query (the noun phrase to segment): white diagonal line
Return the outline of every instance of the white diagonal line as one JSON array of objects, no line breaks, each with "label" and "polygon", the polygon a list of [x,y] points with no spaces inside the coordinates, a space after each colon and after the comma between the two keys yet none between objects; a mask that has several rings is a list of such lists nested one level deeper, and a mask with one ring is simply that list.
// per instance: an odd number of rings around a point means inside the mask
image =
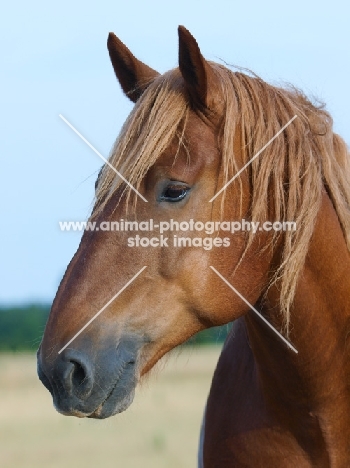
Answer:
[{"label": "white diagonal line", "polygon": [[139,192],[135,187],[130,184],[128,180],[125,179],[123,175],[112,166],[107,159],[103,157],[89,141],[81,135],[81,134],[66,118],[61,115],[63,114],[59,114],[59,116],[77,135],[96,153],[104,162],[106,164],[132,189],[143,201],[147,202],[147,199],[141,194]]},{"label": "white diagonal line", "polygon": [[269,140],[267,144],[256,153],[233,177],[209,200],[210,203],[221,193],[248,167],[266,148],[285,130],[297,117],[297,115],[293,115],[295,116],[286,124]]},{"label": "white diagonal line", "polygon": [[113,296],[92,318],[82,327],[64,347],[62,347],[58,353],[59,354],[79,336],[97,317],[116,299],[134,280],[148,267],[146,266],[145,266],[137,273],[120,289],[118,293]]},{"label": "white diagonal line", "polygon": [[297,349],[276,330],[254,307],[254,306],[249,303],[225,278],[212,266],[209,267],[224,281],[226,285],[230,288],[249,306],[251,310],[257,314],[271,330],[273,330],[286,345],[296,353],[298,354],[298,353]]}]

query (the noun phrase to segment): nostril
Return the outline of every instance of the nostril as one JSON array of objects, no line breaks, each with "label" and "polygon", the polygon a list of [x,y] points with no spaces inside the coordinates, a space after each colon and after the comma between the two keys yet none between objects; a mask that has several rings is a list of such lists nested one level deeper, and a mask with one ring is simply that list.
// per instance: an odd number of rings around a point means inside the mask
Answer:
[{"label": "nostril", "polygon": [[62,374],[63,383],[66,390],[69,394],[73,394],[79,398],[84,399],[90,395],[93,385],[93,377],[90,364],[87,358],[74,350],[69,350],[63,355],[64,367]]},{"label": "nostril", "polygon": [[74,369],[72,375],[72,379],[73,387],[78,387],[83,384],[87,376],[84,367],[78,362],[71,361],[74,366]]}]

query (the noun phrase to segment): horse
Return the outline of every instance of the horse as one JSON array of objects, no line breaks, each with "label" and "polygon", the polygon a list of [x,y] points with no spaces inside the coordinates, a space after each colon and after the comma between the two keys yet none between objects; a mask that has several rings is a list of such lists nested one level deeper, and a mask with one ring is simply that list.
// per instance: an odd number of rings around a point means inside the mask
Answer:
[{"label": "horse", "polygon": [[[124,93],[135,104],[97,178],[91,218],[101,229],[86,230],[59,286],[38,352],[38,377],[52,394],[55,408],[64,415],[104,419],[128,409],[138,383],[164,355],[203,329],[234,322],[218,361],[204,413],[198,464],[205,467],[334,467],[350,467],[350,368],[349,351],[350,309],[350,193],[349,152],[343,139],[333,132],[332,119],[322,104],[310,101],[298,88],[270,85],[252,72],[205,60],[192,33],[179,26],[179,67],[161,74],[137,59],[112,32],[107,44],[114,71]],[[227,237],[226,220],[244,220],[251,223],[295,222],[295,230],[267,229],[243,229]],[[186,244],[176,245],[170,241],[184,237],[181,227],[196,223],[217,222],[211,248],[203,248],[206,230],[186,230]],[[129,244],[135,233],[120,227],[125,221],[144,228],[138,246]],[[163,228],[163,238],[146,229],[150,222]],[[119,230],[102,229],[102,223],[118,223]],[[170,226],[181,226],[176,235],[164,230]]]}]

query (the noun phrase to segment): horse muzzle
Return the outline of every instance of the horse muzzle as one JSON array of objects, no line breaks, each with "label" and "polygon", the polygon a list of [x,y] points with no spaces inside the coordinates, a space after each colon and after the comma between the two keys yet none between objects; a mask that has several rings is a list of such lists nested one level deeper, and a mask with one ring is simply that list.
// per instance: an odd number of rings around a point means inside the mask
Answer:
[{"label": "horse muzzle", "polygon": [[68,347],[60,353],[50,354],[47,358],[42,346],[38,349],[37,358],[37,366],[39,379],[50,392],[53,398],[53,403],[57,411],[65,415],[103,419],[124,411],[132,403],[136,386],[138,379],[137,358],[140,345],[140,340],[127,338],[119,341],[118,345],[105,346],[103,350],[97,349],[91,344],[76,342],[74,347]]}]

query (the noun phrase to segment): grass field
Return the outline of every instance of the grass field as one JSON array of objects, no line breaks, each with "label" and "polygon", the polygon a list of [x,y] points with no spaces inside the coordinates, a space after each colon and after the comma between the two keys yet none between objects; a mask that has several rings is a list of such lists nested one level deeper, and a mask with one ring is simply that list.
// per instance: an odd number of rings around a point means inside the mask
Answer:
[{"label": "grass field", "polygon": [[133,405],[124,413],[103,421],[65,417],[58,414],[53,408],[50,394],[37,379],[36,372],[36,363],[34,355],[0,355],[0,468],[7,468],[111,468],[184,468],[196,466],[197,446],[201,419],[213,372],[220,350],[217,346],[216,347],[186,349],[171,356],[163,368],[153,373],[137,392]]}]

